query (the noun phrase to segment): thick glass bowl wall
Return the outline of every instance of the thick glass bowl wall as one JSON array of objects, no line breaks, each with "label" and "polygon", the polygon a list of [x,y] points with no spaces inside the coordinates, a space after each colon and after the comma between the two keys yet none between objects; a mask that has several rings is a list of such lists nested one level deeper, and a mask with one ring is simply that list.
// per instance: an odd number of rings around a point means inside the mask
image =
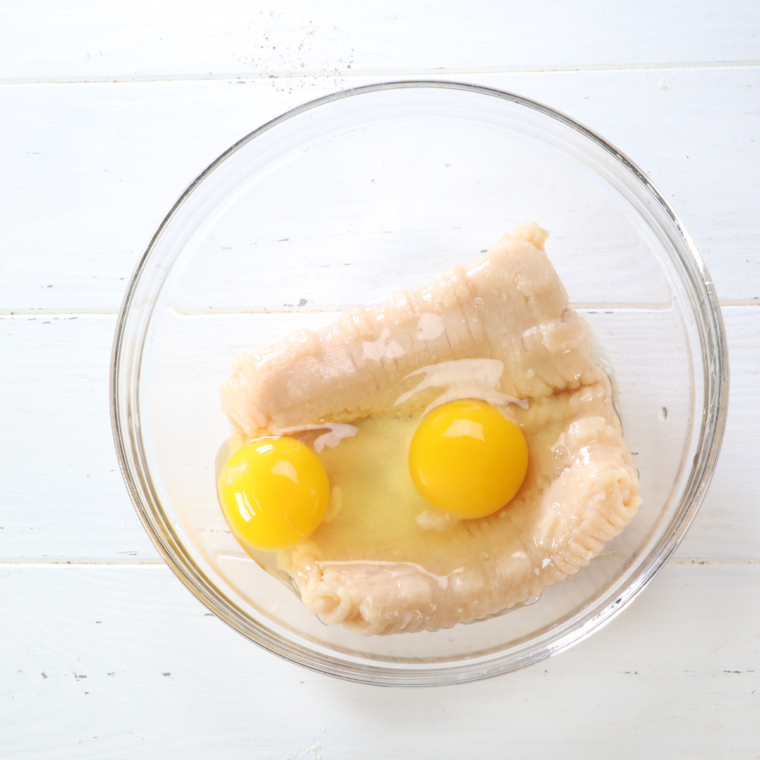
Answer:
[{"label": "thick glass bowl wall", "polygon": [[[471,680],[523,667],[579,641],[608,620],[644,587],[682,538],[703,497],[717,458],[726,412],[727,362],[720,313],[710,279],[694,246],[666,201],[631,162],[594,133],[548,108],[508,93],[452,83],[408,82],[359,88],[309,103],[256,130],[225,153],[188,188],[159,228],[132,278],[120,317],[113,355],[112,408],[115,439],[125,478],[141,519],[168,563],[201,600],[248,638],[299,664],[353,680],[385,684],[435,684]],[[610,371],[626,439],[639,466],[644,504],[638,517],[587,569],[545,591],[539,602],[487,621],[434,633],[366,638],[320,624],[285,587],[256,567],[228,533],[214,494],[214,456],[229,431],[217,394],[236,354],[266,346],[296,329],[328,325],[342,309],[382,302],[395,289],[424,286],[439,269],[474,258],[517,224],[534,219],[552,232],[546,248],[577,310],[586,318],[597,357]]]}]

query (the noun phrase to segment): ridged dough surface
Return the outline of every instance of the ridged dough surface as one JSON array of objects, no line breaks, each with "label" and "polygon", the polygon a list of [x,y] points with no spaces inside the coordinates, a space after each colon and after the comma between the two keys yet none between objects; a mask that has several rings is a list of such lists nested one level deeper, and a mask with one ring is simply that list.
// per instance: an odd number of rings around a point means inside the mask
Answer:
[{"label": "ridged dough surface", "polygon": [[[528,402],[500,407],[503,414],[522,426],[531,458],[525,484],[509,505],[489,517],[459,522],[444,530],[425,530],[412,525],[388,541],[366,529],[347,545],[339,517],[322,525],[309,539],[279,554],[278,564],[293,580],[307,609],[329,625],[342,624],[363,635],[436,630],[489,616],[529,599],[590,562],[631,520],[640,506],[638,475],[613,408],[608,377],[589,357],[588,337],[542,247],[544,235],[537,225],[529,225],[516,237],[506,237],[473,263],[441,272],[430,287],[390,295],[384,306],[351,312],[321,331],[300,331],[262,352],[237,358],[235,372],[222,389],[223,405],[234,425],[249,437],[275,433],[282,428],[320,423],[356,422],[360,433],[328,453],[325,462],[332,481],[340,482],[340,447],[372,446],[371,433],[385,418],[398,420],[396,467],[400,470],[407,440],[423,410],[444,389],[428,388],[397,405],[398,398],[418,384],[421,377],[408,375],[429,366],[464,359],[496,359],[504,364],[497,391]],[[377,466],[383,466],[380,440]]]}]

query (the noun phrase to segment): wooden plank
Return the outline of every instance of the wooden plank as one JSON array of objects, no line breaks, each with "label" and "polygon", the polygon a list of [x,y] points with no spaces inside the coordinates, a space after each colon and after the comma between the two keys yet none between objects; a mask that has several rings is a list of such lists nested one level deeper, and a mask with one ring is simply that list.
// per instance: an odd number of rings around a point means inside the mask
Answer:
[{"label": "wooden plank", "polygon": [[110,349],[115,322],[112,316],[66,316],[0,319],[0,352],[5,370],[0,375],[0,394],[6,400],[0,408],[0,481],[2,485],[2,515],[0,519],[0,553],[5,557],[66,561],[75,559],[130,561],[157,558],[157,554],[137,518],[122,481],[111,436],[108,394],[108,373]]},{"label": "wooden plank", "polygon": [[[718,466],[706,501],[676,556],[682,559],[715,558],[733,556],[734,549],[740,545],[739,554],[746,559],[760,560],[760,499],[757,486],[758,478],[756,447],[751,442],[756,441],[760,424],[760,342],[760,308],[724,307],[723,312],[727,330],[731,371],[729,409],[725,439]],[[751,537],[745,544],[744,536]]]},{"label": "wooden plank", "polygon": [[[6,317],[0,320],[0,354],[13,372],[0,373],[0,396],[7,401],[0,409],[0,479],[4,490],[0,537],[0,558],[24,561],[121,561],[154,560],[157,556],[130,505],[115,461],[108,415],[108,363],[115,318],[109,316],[51,317]],[[676,558],[682,560],[759,559],[760,533],[754,448],[748,443],[760,428],[760,391],[756,380],[760,369],[760,348],[755,337],[760,333],[760,308],[734,307],[725,310],[733,372],[728,429],[716,476],[705,504]],[[242,334],[238,343],[226,345],[203,377],[208,386],[208,398],[193,401],[205,427],[217,431],[212,448],[224,437],[226,426],[217,406],[215,388],[228,371],[231,356],[246,345]],[[272,315],[271,336],[258,335],[264,343],[303,321],[298,315]],[[163,456],[170,458],[171,451],[164,449]],[[329,320],[329,315],[321,314],[318,319]],[[280,322],[288,316],[287,328]]]},{"label": "wooden plank", "polygon": [[[286,92],[281,82],[194,82],[0,87],[0,140],[10,182],[0,187],[0,202],[6,210],[0,234],[0,310],[116,311],[129,275],[156,226],[184,187],[227,146],[260,124],[303,101],[337,88],[330,79],[290,81]],[[754,243],[760,233],[755,211],[760,203],[760,144],[755,138],[760,118],[754,95],[760,83],[759,68],[481,75],[460,77],[525,94],[564,110],[601,132],[640,163],[672,201],[703,252],[722,298],[732,301],[760,298],[760,253]]]},{"label": "wooden plank", "polygon": [[[332,322],[338,314],[307,313],[195,315],[190,317],[170,311],[153,328],[152,392],[143,396],[141,408],[147,419],[141,426],[167,508],[204,557],[213,557],[236,549],[234,543],[219,536],[228,529],[216,505],[213,463],[220,444],[229,436],[229,425],[219,406],[218,389],[229,375],[233,360],[240,351],[262,349],[302,327],[315,328]],[[616,551],[631,553],[648,540],[649,527],[656,523],[660,509],[678,475],[685,455],[684,444],[690,425],[689,387],[691,371],[684,352],[673,349],[684,341],[679,316],[670,310],[620,310],[586,312],[595,346],[603,360],[613,366],[618,405],[627,439],[641,475],[644,504],[640,516],[614,545]],[[663,421],[663,407],[668,411]]]},{"label": "wooden plank", "polygon": [[0,567],[0,608],[8,612],[0,661],[0,753],[15,760],[120,757],[244,758],[318,760],[384,760],[390,757],[446,758],[562,755],[570,760],[606,756],[622,758],[754,757],[760,744],[760,612],[755,600],[760,576],[759,565],[709,565],[669,566],[628,610],[591,638],[556,657],[525,670],[485,682],[424,690],[388,690],[343,683],[285,663],[233,633],[191,596],[166,567]]},{"label": "wooden plank", "polygon": [[760,58],[760,43],[754,33],[760,21],[757,4],[733,0],[718,5],[708,0],[679,0],[666,6],[653,0],[636,0],[612,9],[601,0],[586,0],[570,4],[549,0],[525,4],[418,0],[405,3],[353,3],[348,0],[328,0],[317,7],[305,0],[290,0],[272,5],[263,1],[221,0],[211,8],[205,1],[151,3],[146,0],[131,0],[105,12],[95,0],[79,0],[56,4],[13,1],[0,10],[0,79],[83,80],[147,77],[289,76],[315,72],[334,74],[413,71],[431,73],[441,70],[613,66],[659,63],[743,61]]}]

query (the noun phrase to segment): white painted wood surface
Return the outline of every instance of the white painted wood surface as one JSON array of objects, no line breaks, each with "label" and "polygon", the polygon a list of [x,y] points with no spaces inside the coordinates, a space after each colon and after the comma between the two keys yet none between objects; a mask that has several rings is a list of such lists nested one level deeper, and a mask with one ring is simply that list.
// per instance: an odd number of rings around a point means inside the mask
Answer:
[{"label": "white painted wood surface", "polygon": [[[760,442],[760,3],[739,1],[605,2],[461,3],[237,2],[149,2],[128,0],[114,8],[89,0],[6,2],[0,6],[0,396],[0,758],[282,758],[499,757],[748,758],[760,756],[760,481],[756,456]],[[703,252],[724,305],[732,368],[731,409],[723,454],[706,504],[676,556],[644,595],[606,629],[567,653],[521,673],[470,686],[410,692],[347,685],[294,667],[254,647],[208,615],[162,564],[127,499],[111,444],[107,391],[108,363],[115,316],[129,275],[152,230],[184,187],[227,146],[268,119],[317,95],[368,82],[421,76],[458,79],[516,91],[566,112],[604,135],[640,164],[673,202]]]},{"label": "white painted wood surface", "polygon": [[[238,139],[266,121],[304,101],[340,88],[331,78],[307,78],[291,82],[293,92],[277,90],[277,80],[155,82],[39,85],[10,85],[0,88],[0,144],[4,144],[4,164],[14,181],[0,185],[0,202],[7,211],[0,232],[0,250],[8,251],[0,282],[0,305],[11,311],[35,308],[52,311],[116,311],[136,260],[173,201],[212,160]],[[703,253],[723,300],[748,302],[760,296],[760,222],[755,211],[760,205],[760,136],[756,133],[760,106],[760,67],[716,67],[613,71],[448,75],[444,76],[510,90],[551,105],[599,131],[646,170],[678,210]],[[383,77],[358,77],[340,80],[346,86],[365,84]]]},{"label": "white painted wood surface", "polygon": [[231,74],[280,78],[305,73],[335,75],[352,73],[380,75],[462,69],[469,71],[625,66],[647,66],[688,62],[715,63],[756,61],[760,56],[760,44],[756,32],[760,13],[757,4],[743,0],[676,0],[665,5],[657,0],[637,0],[612,8],[603,0],[584,0],[571,4],[555,0],[528,3],[448,0],[357,4],[349,0],[287,0],[277,3],[222,0],[212,3],[201,0],[155,2],[134,0],[106,10],[97,0],[72,0],[62,3],[12,1],[2,4],[0,25],[4,30],[0,56],[1,78],[10,81],[34,79],[40,81],[227,77]]},{"label": "white painted wood surface", "polygon": [[[381,689],[344,683],[305,671],[265,653],[232,632],[194,600],[165,567],[24,566],[3,569],[2,604],[13,609],[16,624],[3,634],[3,657],[13,654],[0,683],[3,712],[2,746],[8,758],[276,758],[342,760],[404,758],[649,758],[752,758],[757,756],[759,606],[748,604],[760,581],[757,564],[669,565],[636,606],[587,641],[553,659],[509,676],[464,686],[420,690]],[[735,607],[743,609],[740,626]]]}]

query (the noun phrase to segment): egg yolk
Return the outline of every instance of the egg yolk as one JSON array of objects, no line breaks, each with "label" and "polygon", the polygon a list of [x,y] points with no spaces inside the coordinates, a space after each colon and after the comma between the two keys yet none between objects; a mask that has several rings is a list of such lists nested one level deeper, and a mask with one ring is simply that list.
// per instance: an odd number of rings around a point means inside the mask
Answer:
[{"label": "egg yolk", "polygon": [[328,504],[329,494],[328,477],[322,464],[314,452],[302,442],[290,437],[256,439],[245,444],[232,455],[221,470],[218,481],[218,496],[226,519],[233,533],[241,543],[263,550],[274,550],[291,547],[310,535],[318,526]]},{"label": "egg yolk", "polygon": [[520,489],[527,471],[528,461],[528,448],[521,430],[487,403],[471,400],[447,403],[433,410],[420,423],[410,444],[409,465],[413,482],[424,499],[432,505],[466,519],[483,517],[496,511],[508,503]]}]

